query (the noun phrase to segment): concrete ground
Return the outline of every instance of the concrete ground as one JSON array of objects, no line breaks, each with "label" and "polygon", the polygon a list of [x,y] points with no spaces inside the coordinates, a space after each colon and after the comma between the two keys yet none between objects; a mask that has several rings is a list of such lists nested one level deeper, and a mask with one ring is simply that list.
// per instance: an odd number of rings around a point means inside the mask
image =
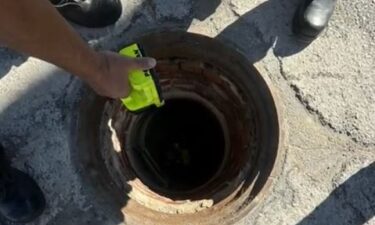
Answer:
[{"label": "concrete ground", "polygon": [[[113,49],[119,40],[126,40],[147,31],[158,29],[182,29],[203,34],[223,40],[234,45],[253,61],[260,72],[272,85],[277,95],[280,108],[283,112],[286,153],[283,163],[281,175],[275,182],[266,200],[237,224],[277,225],[288,224],[311,225],[350,225],[375,224],[375,43],[375,0],[339,1],[328,29],[309,47],[296,43],[291,32],[291,19],[299,0],[212,0],[208,1],[190,0],[124,0],[124,14],[117,24],[109,28],[94,30],[77,27],[81,34],[94,46],[101,49]],[[71,145],[70,130],[76,115],[76,104],[80,96],[81,82],[65,72],[42,61],[0,48],[0,141],[5,145],[15,167],[25,170],[39,182],[46,196],[48,205],[43,215],[32,224],[49,225],[99,224],[112,225],[119,224],[94,204],[95,199],[90,198],[71,161],[70,155]]]}]

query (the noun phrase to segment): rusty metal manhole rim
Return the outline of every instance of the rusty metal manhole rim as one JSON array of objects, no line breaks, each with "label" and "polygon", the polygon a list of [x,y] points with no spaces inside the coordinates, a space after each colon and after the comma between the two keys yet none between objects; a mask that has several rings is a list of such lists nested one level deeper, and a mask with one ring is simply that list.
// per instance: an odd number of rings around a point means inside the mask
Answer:
[{"label": "rusty metal manhole rim", "polygon": [[[262,187],[256,188],[257,196],[254,200],[252,196],[247,196],[251,198],[243,202],[245,205],[239,207],[236,211],[239,210],[235,217],[218,218],[222,222],[230,224],[231,223],[248,212],[249,210],[253,208],[269,189],[272,181],[279,172],[280,164],[280,157],[282,158],[284,151],[283,138],[283,134],[278,132],[277,135],[277,142],[276,153],[273,163],[275,167],[269,171],[267,178],[262,183]],[[207,44],[208,47],[216,46],[217,48],[218,43],[208,38],[198,35],[187,34],[183,32],[174,32],[170,33],[163,33],[153,34],[145,38],[141,38],[142,41],[149,39],[153,39],[153,43],[165,43],[169,42],[178,44],[178,40],[184,39],[184,41],[193,47],[200,44]],[[277,122],[277,128],[283,125],[280,120],[280,107],[276,107],[275,101],[273,100],[275,96],[269,88],[267,84],[256,71],[254,67],[251,70],[255,77],[260,78],[257,82],[262,86],[259,90],[265,90],[266,97],[271,100],[273,113]],[[240,65],[248,65],[248,62],[244,58],[234,51],[226,47],[222,46],[224,50],[223,52],[230,52],[228,56],[232,54],[231,60],[235,59],[243,62]],[[131,215],[133,211],[129,210],[127,216],[131,218],[131,220],[135,219],[140,216],[146,221],[148,217],[146,215],[151,212],[146,209],[145,208],[146,214],[135,215]],[[193,224],[195,221],[203,222],[200,224],[215,224],[210,222],[216,221],[218,220],[206,218],[209,220],[202,218],[200,220],[191,220]],[[162,221],[169,223],[175,219],[172,215],[170,222],[167,219]],[[250,192],[246,191],[242,195],[246,194],[246,193],[250,195]],[[104,175],[107,177],[101,177],[108,180],[108,175]],[[81,154],[88,158],[87,152],[86,154]],[[85,113],[86,106],[82,109]],[[90,157],[98,158],[98,155]],[[141,209],[138,206],[134,208]],[[204,212],[203,214],[199,216],[205,216]],[[99,104],[103,104],[102,100]],[[185,217],[177,217],[182,219]],[[154,222],[158,224],[157,220]],[[82,140],[79,137],[78,140]],[[87,179],[88,182],[91,179]],[[93,161],[90,162],[92,165]]]}]

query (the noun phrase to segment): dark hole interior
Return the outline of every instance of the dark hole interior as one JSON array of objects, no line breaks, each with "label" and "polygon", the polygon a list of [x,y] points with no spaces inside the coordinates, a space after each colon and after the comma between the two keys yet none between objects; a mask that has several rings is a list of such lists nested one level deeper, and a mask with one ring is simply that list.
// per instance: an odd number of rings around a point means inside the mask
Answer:
[{"label": "dark hole interior", "polygon": [[224,135],[220,123],[214,114],[206,107],[199,102],[187,99],[173,99],[167,101],[165,105],[159,109],[144,116],[143,121],[143,138],[140,138],[139,149],[136,151],[143,171],[143,175],[148,174],[147,178],[143,182],[152,189],[166,188],[170,191],[188,191],[203,185],[211,179],[219,170],[224,160],[225,146]]}]

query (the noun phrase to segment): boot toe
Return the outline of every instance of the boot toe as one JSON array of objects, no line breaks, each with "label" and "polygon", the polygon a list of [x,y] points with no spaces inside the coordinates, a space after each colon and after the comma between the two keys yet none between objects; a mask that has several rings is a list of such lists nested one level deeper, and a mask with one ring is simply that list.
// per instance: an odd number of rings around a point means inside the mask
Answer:
[{"label": "boot toe", "polygon": [[104,27],[113,24],[118,20],[121,15],[122,11],[122,6],[120,0],[87,0],[74,4],[68,5],[64,7],[58,8],[61,14],[67,19],[79,25],[93,28]]},{"label": "boot toe", "polygon": [[326,27],[334,9],[334,5],[335,1],[333,0],[326,0],[323,5],[323,1],[318,1],[314,0],[308,5],[301,4],[299,8],[298,8],[294,17],[293,26],[293,30],[299,39],[305,41],[311,41],[317,37]]}]

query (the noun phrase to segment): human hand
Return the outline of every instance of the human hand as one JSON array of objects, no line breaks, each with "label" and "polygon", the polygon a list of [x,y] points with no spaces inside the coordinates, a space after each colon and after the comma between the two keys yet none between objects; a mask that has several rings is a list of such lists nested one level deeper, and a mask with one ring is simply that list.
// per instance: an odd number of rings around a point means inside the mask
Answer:
[{"label": "human hand", "polygon": [[97,65],[99,69],[85,80],[94,91],[98,94],[102,96],[113,98],[122,98],[128,96],[130,91],[129,84],[128,75],[130,71],[135,70],[147,70],[153,68],[156,64],[156,60],[152,58],[147,57],[141,58],[130,58],[122,56],[120,54],[113,52],[105,51],[103,52],[98,52],[101,64],[102,65]]}]

